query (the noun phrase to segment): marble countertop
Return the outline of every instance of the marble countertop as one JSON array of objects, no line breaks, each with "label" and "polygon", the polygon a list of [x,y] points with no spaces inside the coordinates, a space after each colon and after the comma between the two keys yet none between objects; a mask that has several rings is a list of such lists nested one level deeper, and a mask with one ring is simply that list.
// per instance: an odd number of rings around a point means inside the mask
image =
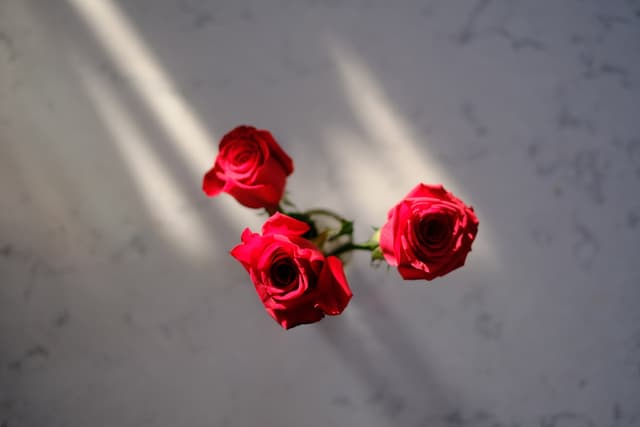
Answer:
[{"label": "marble countertop", "polygon": [[[280,426],[617,427],[640,426],[640,59],[640,2],[636,0],[397,0],[214,0],[2,0],[0,8],[0,426]],[[213,162],[221,135],[241,122],[271,130],[297,164],[287,189],[302,207],[329,206],[356,220],[356,235],[363,238],[417,182],[441,183],[475,207],[481,224],[478,238],[464,268],[433,282],[403,282],[394,270],[370,269],[365,256],[356,253],[346,272],[355,295],[344,315],[284,332],[264,311],[243,268],[227,254],[246,226],[257,230],[264,218],[226,197],[207,199],[200,190],[201,176]]]}]

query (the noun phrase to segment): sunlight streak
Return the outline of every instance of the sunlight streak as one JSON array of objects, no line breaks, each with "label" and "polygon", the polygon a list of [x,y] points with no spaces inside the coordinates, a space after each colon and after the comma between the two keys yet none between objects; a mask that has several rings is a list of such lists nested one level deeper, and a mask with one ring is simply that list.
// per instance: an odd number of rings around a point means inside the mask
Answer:
[{"label": "sunlight streak", "polygon": [[[204,125],[195,112],[180,95],[174,84],[137,31],[115,2],[108,0],[67,0],[89,26],[114,63],[119,68],[156,121],[158,126],[173,140],[176,150],[190,170],[194,186],[194,191],[199,192],[203,175],[212,165],[215,157],[216,145]],[[237,204],[229,197],[217,198],[215,208],[224,213],[225,219],[240,229],[248,225],[256,224],[259,220],[253,211],[238,208]],[[153,165],[154,174],[161,174],[163,166],[154,160]],[[148,148],[138,148],[145,151],[146,158],[155,158]],[[164,179],[169,181],[168,172],[164,165]],[[173,184],[174,192],[179,190]]]},{"label": "sunlight streak", "polygon": [[114,2],[107,0],[67,0],[86,21],[95,33],[99,41],[125,75],[128,81],[145,102],[159,124],[173,139],[181,155],[199,181],[205,169],[209,166],[213,153],[212,145],[205,126],[197,119],[196,115],[181,97],[177,89],[136,30]]},{"label": "sunlight streak", "polygon": [[[391,103],[371,74],[367,67],[343,46],[333,42],[331,51],[353,112],[360,121],[363,129],[367,132],[367,139],[384,150],[384,157],[387,167],[383,174],[392,174],[397,185],[413,185],[418,178],[428,182],[439,182],[448,183],[453,182],[445,171],[432,159],[426,158],[421,152],[416,143],[417,139],[404,119],[391,108]],[[460,189],[452,189],[462,196]]]},{"label": "sunlight streak", "polygon": [[176,244],[181,246],[188,254],[197,259],[210,256],[214,251],[211,242],[207,238],[208,234],[204,225],[199,218],[197,212],[191,213],[184,208],[190,205],[176,184],[167,173],[161,161],[150,148],[143,134],[127,113],[127,109],[117,98],[103,80],[81,67],[77,67],[83,83],[100,116],[111,134],[115,145],[132,174],[140,195],[145,200],[152,218],[160,225],[160,229]]},{"label": "sunlight streak", "polygon": [[[390,200],[397,201],[405,195],[396,193],[400,187],[409,192],[418,182],[431,183],[441,183],[460,198],[473,205],[473,198],[466,193],[437,161],[424,155],[415,133],[410,126],[391,106],[392,104],[366,65],[359,60],[356,55],[341,44],[334,41],[330,45],[330,53],[335,62],[349,103],[355,116],[359,119],[364,136],[344,129],[327,127],[327,140],[341,145],[336,148],[341,158],[353,159],[357,158],[361,161],[349,163],[348,170],[350,174],[368,177],[366,191],[360,184],[351,191],[358,203],[366,204],[376,211],[383,209],[385,214]],[[490,243],[491,230],[486,220],[481,218],[482,238],[474,243],[474,254],[497,265],[494,252]],[[369,196],[376,193],[375,201]],[[373,156],[374,151],[381,155]],[[347,185],[351,180],[346,179]],[[334,160],[339,162],[340,158]]]}]

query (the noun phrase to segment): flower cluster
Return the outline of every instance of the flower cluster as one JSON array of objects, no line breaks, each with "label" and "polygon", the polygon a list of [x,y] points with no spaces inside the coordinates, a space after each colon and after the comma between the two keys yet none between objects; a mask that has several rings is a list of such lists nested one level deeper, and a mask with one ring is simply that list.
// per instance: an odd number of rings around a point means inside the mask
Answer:
[{"label": "flower cluster", "polygon": [[260,235],[246,228],[241,235],[241,243],[230,252],[246,269],[267,312],[285,329],[318,321],[326,315],[337,315],[343,312],[353,295],[343,269],[344,255],[354,250],[370,251],[372,260],[396,267],[404,280],[432,279],[442,276],[463,265],[477,234],[479,222],[472,208],[439,185],[418,184],[402,200],[389,210],[386,223],[374,232],[368,242],[353,243],[354,223],[328,209],[297,210],[291,202],[283,198],[287,179],[294,171],[293,161],[268,131],[240,125],[222,138],[214,165],[203,177],[203,191],[210,197],[226,192],[246,207],[265,210],[270,216],[264,223]]}]

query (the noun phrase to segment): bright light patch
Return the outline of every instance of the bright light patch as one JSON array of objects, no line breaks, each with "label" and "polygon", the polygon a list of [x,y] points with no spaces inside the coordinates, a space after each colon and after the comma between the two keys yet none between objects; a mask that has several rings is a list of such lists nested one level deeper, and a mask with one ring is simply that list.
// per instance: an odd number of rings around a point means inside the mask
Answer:
[{"label": "bright light patch", "polygon": [[[426,158],[422,151],[421,144],[416,142],[417,138],[403,118],[394,111],[389,100],[369,70],[354,54],[349,52],[339,44],[333,42],[331,52],[343,84],[344,89],[354,114],[361,121],[361,129],[367,132],[366,138],[378,149],[384,150],[384,165],[380,165],[379,172],[386,175],[392,175],[394,184],[407,187],[407,191],[419,179],[429,182],[441,182],[449,184],[453,182],[445,171],[434,160]],[[451,189],[457,193],[459,189]],[[464,198],[464,193],[459,195]]]},{"label": "bright light patch", "polygon": [[173,139],[180,154],[191,168],[194,175],[199,179],[209,164],[214,153],[212,144],[205,127],[199,122],[191,108],[185,103],[172,83],[134,28],[115,3],[108,0],[67,0],[86,21],[95,33],[96,37],[123,73],[156,118],[157,122]]},{"label": "bright light patch", "polygon": [[[357,181],[353,188],[345,188],[360,205],[366,205],[378,212],[382,209],[385,216],[391,200],[393,204],[398,201],[419,182],[444,184],[447,189],[463,200],[468,201],[472,200],[438,162],[424,155],[424,142],[420,143],[409,125],[400,115],[395,112],[389,100],[367,66],[341,44],[334,41],[330,43],[330,52],[337,67],[345,94],[355,116],[359,119],[364,135],[337,128],[327,127],[327,141],[339,144],[336,149],[335,163],[344,162],[343,166],[335,169],[349,171],[348,174],[358,176],[359,180],[345,179],[345,186]],[[480,218],[480,238],[474,244],[474,253],[497,265],[490,243],[491,230],[487,218]],[[405,189],[405,193],[397,194],[399,188]],[[372,155],[371,152],[376,152],[381,155]]]},{"label": "bright light patch", "polygon": [[213,250],[204,225],[197,215],[187,215],[183,208],[189,204],[174,181],[167,173],[161,161],[155,154],[140,130],[130,117],[125,106],[117,98],[104,81],[79,66],[78,70],[88,94],[94,104],[99,115],[104,122],[113,139],[115,145],[129,169],[140,195],[146,202],[150,216],[160,225],[159,229],[177,245],[190,255],[197,258],[210,256]]},{"label": "bright light patch", "polygon": [[[191,171],[195,188],[200,188],[203,175],[213,164],[216,144],[208,134],[206,128],[198,119],[196,114],[181,97],[170,79],[136,30],[114,2],[107,0],[67,0],[94,32],[96,38],[110,56],[114,63],[127,78],[141,100],[155,118],[158,124],[172,139],[177,151]],[[239,230],[256,222],[255,212],[239,208],[230,197],[223,197],[216,200],[216,208],[225,214],[225,219]],[[140,153],[154,175],[162,175],[166,181],[170,181],[167,165],[162,165],[149,148],[140,144],[137,148],[123,147]],[[126,120],[129,129],[136,129],[136,133],[140,137],[139,131],[121,110],[117,111],[114,107],[116,99],[112,96],[106,101],[94,96],[96,104],[108,109],[111,121],[120,123]],[[184,243],[189,237],[176,235],[176,242]],[[95,90],[110,94],[102,84]],[[174,197],[178,197],[178,189],[173,185]],[[199,215],[187,210],[184,215]],[[123,132],[122,128],[117,132]]]}]

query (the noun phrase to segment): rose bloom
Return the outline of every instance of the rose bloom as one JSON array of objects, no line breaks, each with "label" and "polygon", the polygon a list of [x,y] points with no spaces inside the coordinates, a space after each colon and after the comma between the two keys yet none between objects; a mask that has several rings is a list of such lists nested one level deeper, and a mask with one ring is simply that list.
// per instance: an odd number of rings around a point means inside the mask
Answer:
[{"label": "rose bloom", "polygon": [[467,206],[441,185],[431,185],[419,184],[401,201],[389,211],[387,223],[382,227],[380,237],[380,247],[386,261],[393,266],[397,266],[399,272],[403,278],[408,280],[421,279],[431,280],[464,265],[467,255],[476,236],[479,223],[472,207]]},{"label": "rose bloom", "polygon": [[223,137],[219,145],[219,151],[214,165],[205,175],[203,181],[203,191],[212,198],[222,192],[228,193],[244,206],[252,208],[266,208],[271,209],[277,207],[283,195],[287,177],[292,173],[294,168],[292,160],[278,144],[269,131],[265,130],[260,130],[250,126],[238,126]]},{"label": "rose bloom", "polygon": [[351,298],[352,294],[344,274],[342,262],[335,256],[325,257],[323,253],[308,240],[302,237],[310,228],[307,224],[277,212],[265,222],[262,228],[262,235],[253,233],[247,227],[242,234],[242,243],[231,250],[231,255],[240,261],[248,272],[267,312],[286,330],[298,325],[316,322],[326,315],[337,315],[343,311]]}]

